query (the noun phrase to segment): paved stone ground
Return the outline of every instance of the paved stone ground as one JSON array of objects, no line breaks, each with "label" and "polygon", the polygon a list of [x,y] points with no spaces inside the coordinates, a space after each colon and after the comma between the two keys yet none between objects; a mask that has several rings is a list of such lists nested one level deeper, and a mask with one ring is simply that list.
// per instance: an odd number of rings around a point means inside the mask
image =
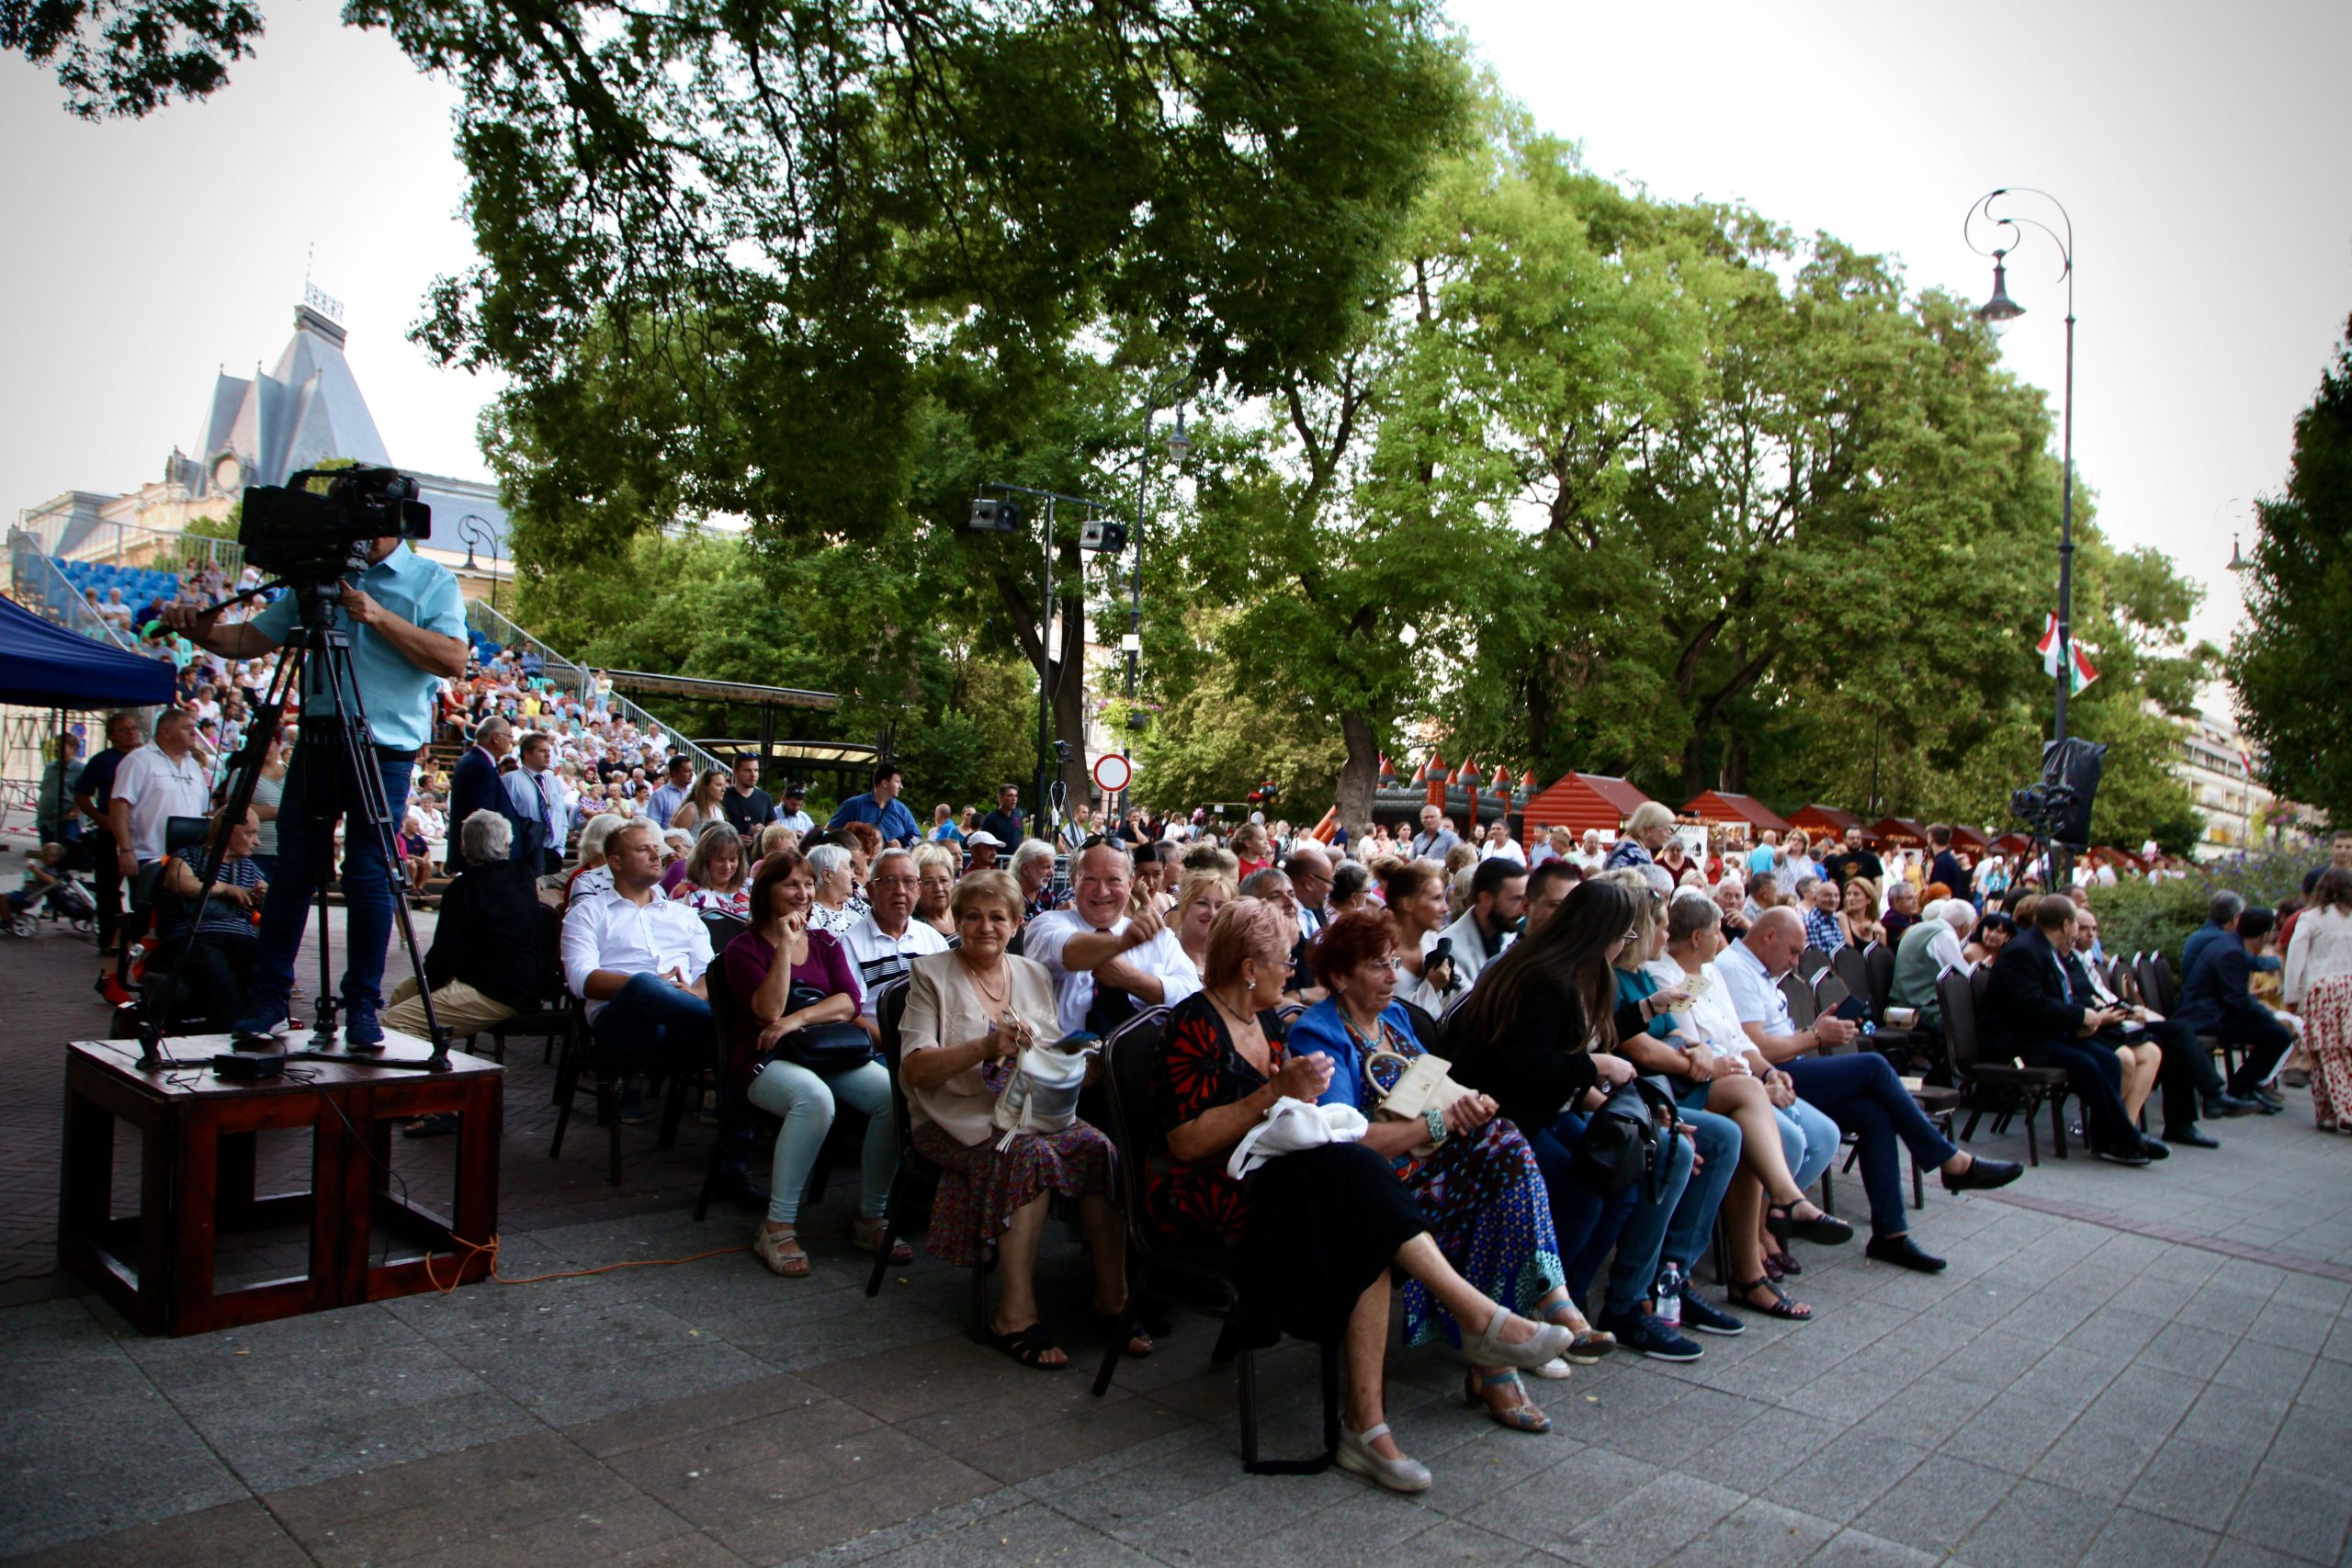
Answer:
[{"label": "paved stone ground", "polygon": [[[2003,1195],[1929,1196],[1917,1234],[1953,1268],[1928,1278],[1815,1249],[1801,1285],[1821,1315],[1804,1327],[1762,1322],[1688,1368],[1620,1359],[1535,1388],[1558,1427],[1544,1438],[1500,1431],[1459,1404],[1458,1370],[1429,1355],[1391,1357],[1391,1417],[1439,1481],[1421,1499],[1392,1498],[1351,1477],[1248,1478],[1238,1471],[1232,1377],[1205,1364],[1214,1325],[1187,1314],[1154,1359],[1125,1363],[1107,1399],[1088,1398],[1083,1372],[1030,1373],[970,1344],[964,1275],[926,1259],[893,1272],[879,1301],[862,1296],[863,1256],[821,1235],[812,1280],[775,1280],[739,1250],[685,1264],[435,1294],[184,1340],[148,1340],[41,1265],[52,1209],[59,1041],[102,1024],[82,952],[51,939],[0,945],[0,1229],[20,1277],[0,1287],[0,1551],[41,1562],[415,1564],[556,1559],[566,1563],[1849,1563],[2340,1562],[2352,1520],[2351,1141],[2314,1134],[2301,1095],[2288,1116],[2222,1126],[2227,1147],[2141,1172],[2051,1160]],[[503,1272],[511,1279],[735,1247],[748,1223],[731,1213],[696,1226],[686,1199],[707,1135],[690,1129],[666,1156],[633,1128],[624,1188],[604,1184],[601,1134],[582,1123],[560,1163],[545,1157],[546,1070],[522,1047],[510,1083]],[[1313,1355],[1290,1346],[1261,1359],[1268,1452],[1312,1448]],[[1047,1258],[1047,1302],[1083,1302],[1081,1255],[1057,1245]],[[838,1233],[850,1195],[838,1190],[809,1220],[812,1233]],[[1091,1364],[1091,1336],[1062,1336]]]}]

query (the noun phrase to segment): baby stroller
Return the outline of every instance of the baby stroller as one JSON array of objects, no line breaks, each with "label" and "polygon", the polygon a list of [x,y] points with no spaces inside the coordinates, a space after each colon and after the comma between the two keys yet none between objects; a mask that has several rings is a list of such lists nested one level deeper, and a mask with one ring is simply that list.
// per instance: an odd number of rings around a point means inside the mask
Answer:
[{"label": "baby stroller", "polygon": [[9,894],[9,921],[0,929],[21,939],[37,936],[40,919],[67,920],[75,932],[85,935],[95,934],[96,909],[95,896],[69,871],[63,871],[57,883],[41,893],[23,889]]}]

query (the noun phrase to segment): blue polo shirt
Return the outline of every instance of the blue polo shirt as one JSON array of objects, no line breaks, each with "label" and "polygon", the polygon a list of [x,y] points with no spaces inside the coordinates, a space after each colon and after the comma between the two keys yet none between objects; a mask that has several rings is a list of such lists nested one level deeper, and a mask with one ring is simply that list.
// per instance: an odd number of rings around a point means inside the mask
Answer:
[{"label": "blue polo shirt", "polygon": [[[376,745],[393,750],[416,750],[429,742],[433,710],[442,679],[411,663],[387,638],[366,626],[353,627],[343,610],[331,611],[333,624],[349,634],[356,678]],[[460,639],[467,634],[462,598],[456,578],[443,567],[418,557],[404,542],[359,574],[355,584],[392,615],[431,632]],[[249,622],[272,640],[282,643],[298,624],[295,594],[282,593]],[[324,690],[324,666],[313,666],[304,671],[305,708]]]},{"label": "blue polo shirt", "polygon": [[910,809],[899,800],[894,798],[886,805],[878,805],[872,794],[868,792],[853,797],[842,805],[827,822],[828,829],[837,829],[855,821],[873,825],[885,840],[910,845],[922,841],[922,832]]}]

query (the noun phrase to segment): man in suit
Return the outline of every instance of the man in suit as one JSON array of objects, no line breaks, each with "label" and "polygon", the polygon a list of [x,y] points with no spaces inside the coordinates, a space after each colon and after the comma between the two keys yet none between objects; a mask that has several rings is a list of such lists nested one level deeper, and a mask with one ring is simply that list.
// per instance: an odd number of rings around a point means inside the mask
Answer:
[{"label": "man in suit", "polygon": [[2294,1042],[2291,1032],[2251,996],[2252,955],[2266,943],[2276,923],[2273,910],[2259,908],[2245,909],[2203,946],[2186,984],[2177,1017],[2190,1032],[2246,1048],[2226,1085],[2229,1094],[2259,1100],[2264,1113],[2276,1113],[2279,1107],[2268,1095],[2259,1094]]},{"label": "man in suit", "polygon": [[2214,893],[2209,902],[2208,921],[2187,937],[2182,953],[2179,974],[2184,989],[2207,946],[2229,932],[2235,931],[2245,908],[2245,898],[2235,892],[2224,889]]},{"label": "man in suit", "polygon": [[2096,1156],[2112,1163],[2142,1168],[2170,1152],[2161,1142],[2140,1134],[2120,1100],[2121,1066],[2112,1048],[2097,1041],[2098,1033],[2124,1021],[2122,1010],[2096,1007],[2087,995],[2076,997],[2062,955],[2072,952],[2076,942],[2076,908],[2070,897],[2052,894],[2041,898],[2030,927],[2003,946],[1994,962],[1984,999],[1986,1051],[1994,1060],[2014,1057],[2030,1066],[2062,1067],[2084,1109],[2086,1132]]},{"label": "man in suit", "polygon": [[[474,743],[459,759],[452,770],[448,808],[449,821],[460,825],[479,810],[492,810],[507,818],[520,839],[523,827],[500,773],[500,762],[514,748],[514,733],[509,720],[494,715],[483,720],[475,731]],[[462,831],[453,836],[447,851],[447,870],[453,877],[467,867]]]},{"label": "man in suit", "polygon": [[560,802],[555,775],[550,771],[554,751],[552,738],[537,730],[524,737],[519,745],[520,766],[502,778],[515,814],[523,818],[513,845],[510,857],[528,864],[536,874],[551,874],[561,868],[568,814]]},{"label": "man in suit", "polygon": [[2075,950],[2065,956],[2072,994],[2124,1014],[2124,1021],[2102,1031],[2094,1040],[2112,1049],[2154,1042],[2163,1054],[2159,1079],[2164,1115],[2164,1142],[2204,1148],[2219,1147],[2218,1142],[2196,1129],[2199,1112],[2211,1117],[2247,1114],[2259,1104],[2228,1094],[2210,1054],[2177,1019],[2168,1019],[2146,1008],[2125,1005],[2107,986],[2097,965],[2097,916],[2087,908],[2078,912]]}]

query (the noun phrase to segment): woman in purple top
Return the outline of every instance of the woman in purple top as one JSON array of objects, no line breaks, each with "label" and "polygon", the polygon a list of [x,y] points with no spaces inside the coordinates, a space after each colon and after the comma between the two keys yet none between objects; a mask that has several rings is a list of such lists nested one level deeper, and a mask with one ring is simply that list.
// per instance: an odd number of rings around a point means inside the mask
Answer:
[{"label": "woman in purple top", "polygon": [[[810,1273],[810,1260],[796,1241],[799,1201],[841,1102],[867,1118],[861,1168],[862,1192],[852,1239],[870,1251],[876,1246],[898,1156],[887,1071],[878,1060],[823,1074],[786,1059],[788,1035],[815,1024],[854,1022],[872,1032],[872,1023],[859,1017],[863,999],[854,967],[834,937],[808,924],[815,884],[804,856],[786,850],[763,860],[750,895],[752,926],[729,943],[724,953],[729,998],[729,1067],[752,1104],[783,1120],[774,1156],[767,1217],[754,1231],[753,1250],[774,1273],[794,1279]],[[793,991],[805,986],[823,994],[821,999],[793,1006]],[[894,1262],[911,1262],[911,1251],[902,1243],[893,1248]]]}]

